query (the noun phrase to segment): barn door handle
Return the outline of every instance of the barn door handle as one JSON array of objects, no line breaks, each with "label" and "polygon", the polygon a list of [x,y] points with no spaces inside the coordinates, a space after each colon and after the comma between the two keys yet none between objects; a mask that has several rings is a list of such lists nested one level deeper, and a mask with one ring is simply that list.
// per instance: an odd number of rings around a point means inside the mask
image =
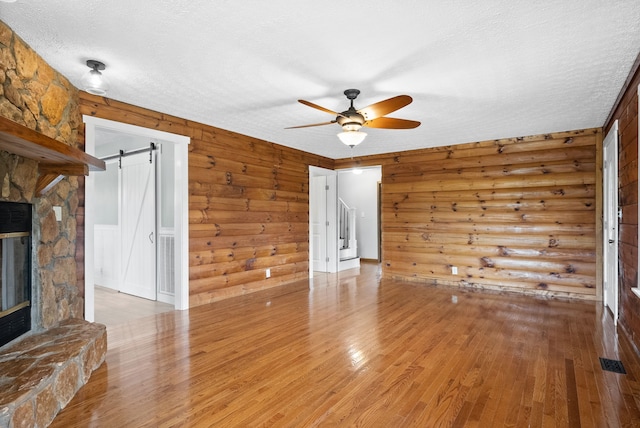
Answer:
[{"label": "barn door handle", "polygon": [[154,243],[153,238],[154,231],[153,233],[152,231],[149,235],[149,239],[152,244]]}]

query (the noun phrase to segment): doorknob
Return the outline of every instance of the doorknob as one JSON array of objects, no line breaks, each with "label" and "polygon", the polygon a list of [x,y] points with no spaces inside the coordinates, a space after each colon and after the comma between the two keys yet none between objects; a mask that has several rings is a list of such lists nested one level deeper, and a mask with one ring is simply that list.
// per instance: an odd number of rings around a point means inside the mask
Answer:
[{"label": "doorknob", "polygon": [[154,243],[153,238],[154,231],[153,233],[152,231],[149,235],[149,239],[152,244]]},{"label": "doorknob", "polygon": [[611,239],[610,240],[609,238],[608,243],[611,244],[615,243],[615,240]]}]

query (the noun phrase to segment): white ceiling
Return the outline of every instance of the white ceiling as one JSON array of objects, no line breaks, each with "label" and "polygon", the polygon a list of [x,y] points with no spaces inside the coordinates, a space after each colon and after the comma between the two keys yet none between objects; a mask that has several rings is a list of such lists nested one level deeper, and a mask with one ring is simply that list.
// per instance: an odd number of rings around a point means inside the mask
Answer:
[{"label": "white ceiling", "polygon": [[[51,65],[79,87],[87,58],[104,61],[111,88],[107,97],[325,156],[338,158],[602,126],[640,50],[640,0],[581,0],[401,1],[219,0],[83,0],[18,0],[14,3],[0,3],[0,19],[11,27]],[[365,129],[369,136],[352,151],[337,140],[338,125],[288,130],[284,127],[329,121],[335,117],[296,102],[301,98],[338,112],[349,107],[342,91],[355,87],[362,91],[354,106],[358,108],[402,93],[412,96],[415,102],[389,116],[421,121],[421,127],[411,130]]]}]

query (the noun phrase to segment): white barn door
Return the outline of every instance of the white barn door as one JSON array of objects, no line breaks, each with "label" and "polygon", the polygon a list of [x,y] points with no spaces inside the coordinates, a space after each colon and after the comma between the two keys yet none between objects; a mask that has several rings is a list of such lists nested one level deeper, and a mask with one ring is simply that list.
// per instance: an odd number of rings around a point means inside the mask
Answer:
[{"label": "white barn door", "polygon": [[149,299],[156,300],[156,191],[155,152],[151,154],[154,163],[150,163],[150,154],[146,152],[121,158],[122,162],[120,171],[121,189],[120,219],[122,248],[121,253],[121,259],[122,275],[120,285],[121,292]]}]

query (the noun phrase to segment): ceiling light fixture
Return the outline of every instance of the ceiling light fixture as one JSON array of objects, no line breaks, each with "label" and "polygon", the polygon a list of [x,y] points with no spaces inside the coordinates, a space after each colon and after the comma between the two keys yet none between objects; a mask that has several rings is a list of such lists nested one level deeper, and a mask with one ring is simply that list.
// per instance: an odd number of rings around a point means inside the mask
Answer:
[{"label": "ceiling light fixture", "polygon": [[105,64],[99,61],[93,60],[87,60],[86,65],[92,69],[83,76],[81,81],[84,89],[88,92],[95,95],[104,96],[109,88],[107,80],[100,71],[106,68]]},{"label": "ceiling light fixture", "polygon": [[337,135],[341,142],[346,145],[352,148],[360,144],[364,140],[367,135],[366,133],[355,130],[356,131],[345,131],[338,134]]}]

